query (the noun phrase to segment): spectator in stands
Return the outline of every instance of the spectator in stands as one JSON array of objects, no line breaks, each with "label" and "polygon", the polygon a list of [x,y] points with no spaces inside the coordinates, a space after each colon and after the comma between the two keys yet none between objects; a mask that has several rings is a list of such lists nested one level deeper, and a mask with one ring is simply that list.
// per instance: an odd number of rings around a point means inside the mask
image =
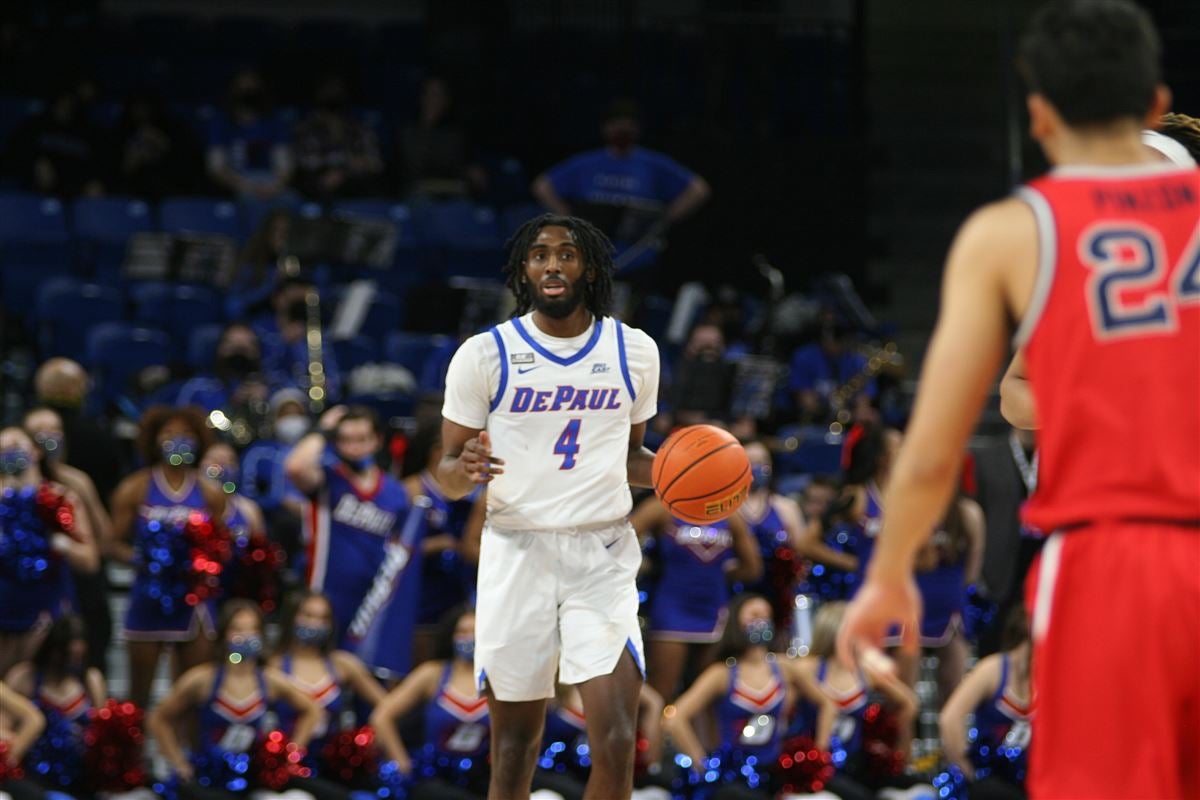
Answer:
[{"label": "spectator in stands", "polygon": [[[411,797],[435,800],[482,800],[487,794],[489,777],[488,758],[490,732],[487,699],[479,696],[473,666],[475,635],[475,613],[464,605],[449,610],[443,617],[434,660],[427,661],[416,668],[376,706],[370,721],[383,754],[402,775],[416,779]],[[414,756],[404,744],[396,727],[400,720],[422,706],[424,719],[422,748]]]},{"label": "spectator in stands", "polygon": [[[39,461],[43,474],[50,480],[63,484],[81,499],[81,512],[87,516],[99,553],[107,552],[112,538],[112,521],[91,478],[85,473],[67,463],[65,437],[61,415],[49,407],[37,407],[26,413],[23,423],[26,432],[33,438],[39,449]],[[73,572],[74,586],[78,609],[84,618],[88,641],[88,652],[91,666],[105,672],[107,668],[105,660],[112,633],[112,622],[109,604],[107,579],[102,568],[93,573]]]},{"label": "spectator in stands", "polygon": [[819,341],[800,348],[792,354],[788,386],[801,422],[819,424],[829,421],[841,408],[833,408],[839,396],[837,391],[859,377],[864,379],[863,389],[843,398],[844,406],[851,411],[855,420],[867,420],[876,418],[870,405],[877,392],[874,380],[865,380],[866,358],[854,349],[853,331],[850,327],[837,323],[827,314],[821,327]]},{"label": "spectator in stands", "polygon": [[[688,217],[709,199],[711,190],[707,182],[666,155],[638,146],[641,130],[637,107],[629,100],[617,100],[609,109],[603,124],[604,147],[577,155],[551,168],[534,179],[531,190],[537,200],[554,213],[581,216],[599,226],[615,244],[617,262],[632,245],[640,240],[652,240],[662,235],[668,227]],[[624,269],[639,267],[654,262],[654,250],[650,247],[640,255],[629,257]]]},{"label": "spectator in stands", "polygon": [[313,110],[297,126],[294,133],[294,148],[296,161],[295,186],[307,198],[325,202],[344,197],[380,194],[383,163],[375,132],[351,115],[348,89],[339,77],[326,77],[319,82],[315,92]]},{"label": "spectator in stands", "polygon": [[259,324],[271,315],[271,298],[281,274],[281,260],[285,252],[293,217],[292,212],[285,208],[274,208],[261,219],[254,232],[239,255],[239,263],[229,290],[226,303],[228,318]]},{"label": "spectator in stands", "polygon": [[49,97],[44,111],[22,122],[12,134],[5,149],[9,173],[16,178],[22,189],[33,192],[69,197],[80,195],[98,195],[104,192],[102,171],[103,159],[103,133],[90,119],[87,106],[88,100],[78,84],[64,84]]},{"label": "spectator in stands", "polygon": [[[222,610],[219,634],[221,650],[214,660],[191,668],[174,682],[169,693],[148,715],[146,724],[178,779],[181,800],[210,800],[243,796],[249,776],[253,789],[255,777],[231,768],[226,756],[249,753],[269,729],[270,707],[285,706],[298,716],[291,740],[302,749],[307,746],[321,718],[320,709],[294,683],[276,669],[263,665],[263,617],[257,606],[245,600],[230,600]],[[181,732],[194,732],[194,741],[189,741],[190,761],[180,738]]]},{"label": "spectator in stands", "polygon": [[103,707],[108,695],[105,679],[99,670],[89,666],[88,647],[83,619],[67,614],[54,622],[31,660],[19,663],[9,670],[4,680],[8,687],[30,699],[46,718],[47,728],[29,752],[27,764],[32,765],[28,775],[49,790],[87,796],[89,790],[81,756],[85,746],[84,733],[91,709]]},{"label": "spectator in stands", "polygon": [[670,389],[671,405],[675,414],[675,423],[679,425],[697,424],[716,419],[724,419],[729,412],[729,404],[733,385],[734,365],[725,359],[726,350],[725,339],[720,326],[703,323],[693,329],[680,359],[674,367],[674,378]]},{"label": "spectator in stands", "polygon": [[[344,727],[345,718],[354,714],[356,708],[374,708],[386,696],[383,688],[354,654],[337,648],[338,635],[335,629],[333,608],[327,596],[304,588],[290,597],[282,615],[278,648],[268,663],[288,676],[321,709],[321,718],[314,731],[306,764],[314,769],[322,784],[335,780],[333,776],[321,773],[323,765],[322,750],[331,737]],[[281,729],[290,736],[294,731],[297,721],[295,713],[285,712],[280,715]],[[337,791],[327,787],[324,794],[331,795]]]},{"label": "spectator in stands", "polygon": [[423,197],[460,197],[483,190],[486,180],[484,172],[473,160],[469,131],[457,114],[451,87],[443,77],[431,76],[422,84],[417,119],[404,127],[398,133],[399,166],[406,193]]},{"label": "spectator in stands", "polygon": [[826,476],[817,475],[812,478],[804,489],[800,501],[801,509],[806,520],[810,521],[823,519],[838,494],[838,484],[836,479]]},{"label": "spectator in stands", "polygon": [[38,368],[34,377],[34,387],[37,404],[58,411],[63,423],[65,461],[87,474],[93,481],[102,499],[107,500],[126,469],[116,441],[105,427],[92,416],[83,413],[90,383],[88,373],[75,361],[58,357],[49,359]]},{"label": "spectator in stands", "polygon": [[151,90],[133,93],[127,100],[111,136],[112,187],[115,192],[142,197],[157,201],[167,195],[190,193],[196,187],[202,156],[201,148],[184,122],[168,111],[160,96]]},{"label": "spectator in stands", "polygon": [[[47,624],[71,608],[70,570],[96,572],[100,567],[99,554],[86,513],[73,513],[83,507],[80,498],[65,486],[50,480],[42,473],[33,440],[21,427],[0,428],[0,517],[3,521],[3,535],[0,539],[0,674],[5,673],[13,664],[31,657],[46,633]],[[67,522],[55,509],[60,505],[52,498],[62,498],[64,509],[72,512]]]},{"label": "spectator in stands", "polygon": [[233,419],[237,409],[257,403],[265,405],[270,392],[262,374],[262,348],[257,333],[247,324],[233,321],[225,327],[218,341],[211,371],[193,377],[183,384],[175,401],[175,406],[195,405],[209,412],[220,409]]},{"label": "spectator in stands", "polygon": [[289,137],[285,125],[271,112],[269,97],[262,77],[255,70],[244,70],[236,75],[231,82],[226,111],[215,116],[209,132],[207,166],[209,178],[220,187],[251,203],[263,203],[277,199],[287,191],[293,168]]},{"label": "spectator in stands", "polygon": [[[306,277],[285,277],[275,285],[271,298],[272,316],[260,321],[255,328],[262,344],[262,366],[268,385],[276,387],[309,385],[311,379],[310,352],[308,341],[308,312],[307,299],[309,292],[318,292],[316,285]],[[320,354],[328,397],[334,399],[340,396],[340,372],[331,347],[325,346]]]},{"label": "spectator in stands", "polygon": [[647,682],[669,703],[676,697],[682,680],[688,672],[706,666],[714,656],[712,645],[719,640],[725,627],[731,583],[756,581],[762,574],[763,566],[756,541],[742,517],[734,515],[725,520],[699,526],[674,518],[657,497],[649,496],[635,507],[628,520],[644,543],[654,536],[659,556],[659,574],[650,599],[649,624],[646,661]]},{"label": "spectator in stands", "polygon": [[309,497],[310,507],[304,518],[315,522],[306,533],[312,559],[308,566],[308,587],[325,593],[331,600],[340,637],[339,647],[352,651],[379,675],[399,678],[409,672],[422,564],[420,548],[423,519],[420,503],[408,495],[403,485],[376,464],[384,440],[377,414],[362,406],[337,406],[325,412],[320,421],[320,430],[303,437],[284,462],[288,478]]},{"label": "spectator in stands", "polygon": [[200,408],[155,406],[147,410],[140,419],[137,446],[145,466],[124,479],[113,494],[112,506],[114,537],[109,556],[137,568],[124,625],[129,654],[130,700],[146,709],[152,682],[162,650],[177,648],[173,660],[173,678],[207,658],[215,631],[215,604],[211,599],[191,605],[186,602],[190,556],[185,525],[196,514],[218,522],[225,518],[227,503],[222,489],[199,473],[199,458],[212,440]]}]

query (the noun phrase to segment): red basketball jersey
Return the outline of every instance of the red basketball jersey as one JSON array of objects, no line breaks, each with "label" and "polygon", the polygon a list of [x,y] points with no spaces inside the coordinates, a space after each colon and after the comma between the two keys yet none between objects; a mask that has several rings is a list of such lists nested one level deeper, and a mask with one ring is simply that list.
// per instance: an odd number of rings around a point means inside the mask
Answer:
[{"label": "red basketball jersey", "polygon": [[1025,347],[1027,369],[1040,421],[1038,487],[1024,510],[1025,522],[1047,531],[1100,520],[1200,520],[1200,171],[1165,164],[1061,168],[1021,189],[1018,195],[1033,208],[1038,222],[1040,261],[1034,295],[1016,340]]}]

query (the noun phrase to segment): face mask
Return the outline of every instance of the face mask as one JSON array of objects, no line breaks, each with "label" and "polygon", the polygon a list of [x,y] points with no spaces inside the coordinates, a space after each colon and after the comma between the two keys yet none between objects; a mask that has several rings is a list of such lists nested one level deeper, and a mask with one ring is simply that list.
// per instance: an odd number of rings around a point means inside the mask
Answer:
[{"label": "face mask", "polygon": [[455,638],[453,643],[454,653],[456,657],[466,661],[472,661],[475,648],[475,642],[473,638]]},{"label": "face mask", "polygon": [[226,374],[242,376],[250,374],[257,370],[259,361],[246,353],[236,352],[219,358],[218,365],[218,371]]},{"label": "face mask", "polygon": [[772,469],[770,465],[764,464],[751,464],[752,484],[752,490],[764,489],[768,487],[770,483],[772,475]]},{"label": "face mask", "polygon": [[26,471],[32,463],[32,456],[26,449],[19,447],[8,448],[0,451],[0,473],[7,475],[18,475]]},{"label": "face mask", "polygon": [[257,658],[263,650],[263,644],[260,635],[252,635],[236,637],[227,645],[228,659],[231,664],[238,664],[248,659]]},{"label": "face mask", "polygon": [[338,452],[338,456],[341,461],[354,472],[360,474],[368,470],[374,463],[374,455],[364,457],[360,459],[352,459]]},{"label": "face mask", "polygon": [[288,321],[293,322],[306,323],[308,318],[308,308],[304,299],[296,299],[289,303],[286,308],[286,312]]},{"label": "face mask", "polygon": [[178,436],[165,440],[160,446],[164,462],[172,466],[182,466],[195,464],[196,458],[196,440],[186,436]]},{"label": "face mask", "polygon": [[42,433],[35,435],[35,442],[43,452],[47,460],[57,460],[61,458],[63,446],[63,435]]},{"label": "face mask", "polygon": [[226,494],[231,494],[235,492],[240,482],[240,476],[239,471],[235,468],[225,468],[218,464],[211,464],[206,468],[205,473],[208,477],[218,483]]},{"label": "face mask", "polygon": [[306,417],[299,415],[291,415],[277,419],[275,426],[275,432],[277,439],[286,444],[293,444],[303,437],[309,428],[309,421]]},{"label": "face mask", "polygon": [[773,624],[770,620],[764,619],[755,619],[748,624],[744,630],[748,640],[751,645],[765,645],[770,643],[774,636],[774,631]]},{"label": "face mask", "polygon": [[295,626],[294,633],[296,639],[299,643],[315,647],[320,647],[327,641],[331,633],[331,628],[327,626],[310,626],[297,623]]}]

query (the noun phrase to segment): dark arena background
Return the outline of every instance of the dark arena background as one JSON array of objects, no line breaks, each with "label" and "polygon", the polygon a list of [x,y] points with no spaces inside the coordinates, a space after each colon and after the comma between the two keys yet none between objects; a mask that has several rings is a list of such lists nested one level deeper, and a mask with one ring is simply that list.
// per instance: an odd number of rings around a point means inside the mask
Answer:
[{"label": "dark arena background", "polygon": [[[203,663],[220,648],[184,623],[177,636],[126,627],[142,591],[163,614],[214,612],[240,598],[265,616],[265,652],[290,665],[311,600],[294,599],[311,578],[321,520],[288,458],[310,430],[331,433],[343,406],[366,408],[381,422],[372,468],[398,492],[418,493],[435,452],[447,365],[458,344],[511,314],[503,245],[521,224],[549,209],[588,218],[615,243],[615,315],[657,341],[662,367],[659,410],[646,435],[653,450],[679,425],[716,423],[762,453],[751,461],[798,514],[763,542],[761,577],[729,586],[729,597],[751,586],[771,602],[778,658],[812,658],[822,638],[814,609],[851,595],[859,577],[846,485],[872,486],[908,417],[953,232],[971,210],[1047,169],[1029,133],[1015,46],[1037,0],[340,0],[64,0],[0,4],[0,580],[0,692],[33,698],[49,724],[17,777],[5,754],[19,745],[22,712],[0,705],[0,797],[92,797],[94,790],[182,795],[156,726],[141,719],[176,688],[181,666]],[[337,631],[362,673],[336,662],[344,703],[309,752],[320,782],[296,778],[281,741],[261,740],[241,762],[225,751],[212,790],[239,793],[249,786],[328,797],[480,797],[482,759],[428,739],[425,696],[379,713],[382,694],[431,659],[453,660],[443,614],[472,598],[482,510],[463,500],[400,518],[393,549],[369,570],[382,594],[324,577],[327,593],[355,592],[371,613],[407,615],[407,640],[387,642],[400,657],[370,655]],[[964,459],[960,516],[981,520],[966,540],[961,625],[911,667],[909,695],[872,693],[858,786],[838,796],[966,797],[937,716],[965,669],[1004,646],[1005,617],[1020,604],[1020,579],[1041,542],[1023,534],[1016,516],[1037,466],[1032,434],[1017,435],[1002,418],[996,389]],[[674,700],[716,656],[713,640],[689,640],[675,682],[652,673],[637,776],[638,797],[700,797],[728,778],[719,766],[697,771],[670,734]],[[1200,117],[1200,1],[1143,2],[1160,29],[1175,111]],[[847,761],[796,728],[777,766],[792,794],[820,791]],[[573,800],[588,771],[587,743],[547,734],[541,797]],[[644,618],[673,565],[653,527],[642,531]],[[23,608],[47,580],[62,584],[52,608]],[[184,511],[142,531],[144,509],[157,503]],[[80,694],[99,712],[72,716],[54,704]],[[150,466],[177,468],[186,488],[159,486]],[[399,777],[395,743],[418,767]],[[1006,766],[1018,761],[1025,742],[1005,742]],[[576,703],[565,689],[552,715]],[[348,458],[328,447],[326,469]],[[186,731],[194,708],[172,718]]]}]

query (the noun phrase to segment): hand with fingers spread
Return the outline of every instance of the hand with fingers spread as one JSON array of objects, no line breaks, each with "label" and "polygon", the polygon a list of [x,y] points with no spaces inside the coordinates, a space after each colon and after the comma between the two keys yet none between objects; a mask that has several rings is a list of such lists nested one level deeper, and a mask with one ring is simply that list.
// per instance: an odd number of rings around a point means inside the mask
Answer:
[{"label": "hand with fingers spread", "polygon": [[491,482],[496,475],[503,474],[504,461],[492,455],[490,436],[486,431],[481,431],[477,437],[467,440],[458,459],[460,467],[468,478],[475,483],[484,484]]},{"label": "hand with fingers spread", "polygon": [[849,669],[863,668],[878,673],[894,672],[894,664],[880,649],[882,641],[892,626],[900,626],[901,648],[913,653],[919,648],[919,629],[921,614],[921,597],[911,571],[892,570],[887,572],[869,572],[866,580],[847,608],[837,639],[837,655]]}]

